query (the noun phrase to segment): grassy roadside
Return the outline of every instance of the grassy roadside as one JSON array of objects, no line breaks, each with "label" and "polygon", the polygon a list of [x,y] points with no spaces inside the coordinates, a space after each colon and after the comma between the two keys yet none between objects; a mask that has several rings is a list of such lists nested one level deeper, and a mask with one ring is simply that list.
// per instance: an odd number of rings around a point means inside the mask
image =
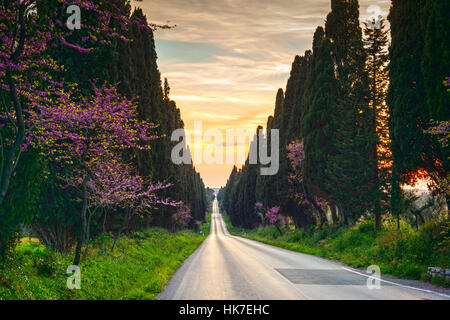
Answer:
[{"label": "grassy roadside", "polygon": [[94,239],[87,257],[80,265],[81,273],[81,290],[68,290],[66,286],[68,276],[65,272],[67,267],[72,264],[73,255],[54,252],[35,242],[27,242],[18,245],[4,270],[0,270],[0,299],[102,299],[154,299],[172,275],[188,256],[192,254],[203,241],[209,233],[210,219],[210,213],[207,222],[201,226],[200,232],[186,231],[171,233],[161,228],[151,228],[143,232],[138,232],[119,240],[113,253],[110,250],[113,240],[111,236],[103,235]]},{"label": "grassy roadside", "polygon": [[[262,227],[252,230],[248,230],[231,226],[228,215],[222,214],[229,230],[232,234],[290,250],[305,253],[339,261],[351,266],[365,268],[371,265],[379,265],[383,274],[388,274],[403,278],[429,280],[426,269],[430,266],[450,268],[450,248],[444,238],[449,236],[449,224],[430,222],[417,231],[406,224],[401,226],[401,230],[397,231],[395,224],[386,224],[381,231],[376,230],[374,221],[365,221],[353,227],[342,227],[330,226],[307,230],[297,230],[284,228],[282,236],[275,227]],[[433,283],[445,287],[450,287],[450,283],[439,279],[433,279]]]}]

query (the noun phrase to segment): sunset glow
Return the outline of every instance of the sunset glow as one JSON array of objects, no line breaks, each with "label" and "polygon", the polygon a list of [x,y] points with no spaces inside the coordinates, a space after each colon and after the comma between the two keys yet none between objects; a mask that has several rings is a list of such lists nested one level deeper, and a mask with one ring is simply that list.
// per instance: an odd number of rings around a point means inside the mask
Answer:
[{"label": "sunset glow", "polygon": [[[159,30],[155,33],[158,64],[163,78],[167,76],[171,89],[171,99],[176,100],[187,130],[193,133],[194,120],[203,120],[203,130],[214,128],[224,132],[228,128],[256,129],[258,125],[266,126],[267,117],[273,113],[277,88],[285,88],[294,56],[299,55],[311,48],[311,40],[316,27],[324,24],[326,16],[330,9],[330,0],[266,1],[214,1],[200,0],[190,1],[188,5],[182,0],[166,1],[159,0],[145,1],[139,4],[153,23],[177,25],[171,30]],[[197,164],[196,166],[206,184],[215,187],[224,185],[233,165],[205,165]],[[369,7],[375,5],[379,6],[386,17],[391,1],[363,0],[360,3],[361,21],[366,20],[371,14]],[[192,151],[200,146],[193,145]]]}]

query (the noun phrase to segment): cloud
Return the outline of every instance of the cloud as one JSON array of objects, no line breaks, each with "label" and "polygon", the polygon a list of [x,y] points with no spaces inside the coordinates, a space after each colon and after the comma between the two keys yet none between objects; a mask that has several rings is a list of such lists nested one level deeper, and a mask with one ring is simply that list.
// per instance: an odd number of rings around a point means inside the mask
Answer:
[{"label": "cloud", "polygon": [[214,45],[206,43],[201,43],[181,41],[167,40],[162,39],[157,41],[157,51],[160,56],[167,60],[171,60],[176,61],[190,63],[209,62],[213,62],[216,56],[220,55],[224,55],[231,54],[231,52],[228,52]]},{"label": "cloud", "polygon": [[[267,117],[273,113],[277,89],[285,87],[294,57],[311,48],[313,34],[316,27],[324,24],[331,7],[330,0],[222,0],[145,0],[138,4],[143,9],[150,21],[161,24],[167,23],[176,24],[176,28],[168,30],[158,30],[155,34],[159,68],[163,76],[168,78],[171,88],[172,97],[180,108],[182,117],[188,130],[192,129],[194,120],[203,120],[205,128],[225,129],[230,127],[247,129],[266,124]],[[230,170],[230,166],[218,166],[206,169],[199,166],[200,171],[207,185],[216,186],[223,185]],[[361,18],[366,19],[373,14],[366,10],[372,5],[379,5],[383,14],[387,14],[390,4],[390,0],[360,0]],[[217,175],[211,174],[218,169]]]}]

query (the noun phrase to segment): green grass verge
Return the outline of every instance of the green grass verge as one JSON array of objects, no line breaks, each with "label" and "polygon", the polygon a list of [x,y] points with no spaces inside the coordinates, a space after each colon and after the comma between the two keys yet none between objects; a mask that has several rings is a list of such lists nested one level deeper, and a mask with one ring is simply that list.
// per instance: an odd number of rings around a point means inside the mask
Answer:
[{"label": "green grass verge", "polygon": [[[371,265],[379,265],[383,274],[390,274],[402,278],[430,280],[427,275],[427,267],[434,266],[450,268],[450,249],[448,245],[449,230],[448,223],[439,223],[432,221],[422,226],[418,231],[403,223],[399,232],[394,223],[384,225],[382,230],[376,230],[374,220],[364,221],[352,227],[325,226],[320,228],[313,228],[305,230],[297,230],[284,228],[281,236],[274,226],[248,230],[232,226],[227,215],[223,214],[229,230],[232,234],[290,250],[336,260],[352,266],[365,268]],[[450,286],[450,282],[439,279],[432,279],[436,284],[446,287]]]},{"label": "green grass verge", "polygon": [[0,299],[137,299],[155,299],[171,276],[187,257],[193,253],[209,233],[209,223],[205,223],[200,230],[204,232],[182,231],[175,233],[171,233],[161,228],[152,228],[142,232],[138,232],[128,237],[124,237],[119,240],[113,253],[109,253],[113,239],[108,235],[102,235],[93,240],[87,258],[80,264],[81,274],[81,290],[67,290],[66,283],[68,276],[66,272],[67,267],[72,264],[73,254],[63,254],[51,251],[40,244],[32,242],[18,245],[4,268],[0,270]]}]

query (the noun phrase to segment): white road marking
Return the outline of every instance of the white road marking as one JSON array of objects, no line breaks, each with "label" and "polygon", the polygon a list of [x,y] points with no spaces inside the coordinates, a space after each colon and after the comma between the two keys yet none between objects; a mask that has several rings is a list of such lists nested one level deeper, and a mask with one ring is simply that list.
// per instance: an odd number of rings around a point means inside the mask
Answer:
[{"label": "white road marking", "polygon": [[410,289],[424,292],[434,294],[436,294],[446,298],[450,298],[450,296],[445,294],[430,290],[418,288],[410,286],[400,284],[390,281],[387,280],[362,273],[356,271],[345,267],[342,267],[342,269],[343,269],[350,272],[370,278],[374,279],[397,286]]}]

